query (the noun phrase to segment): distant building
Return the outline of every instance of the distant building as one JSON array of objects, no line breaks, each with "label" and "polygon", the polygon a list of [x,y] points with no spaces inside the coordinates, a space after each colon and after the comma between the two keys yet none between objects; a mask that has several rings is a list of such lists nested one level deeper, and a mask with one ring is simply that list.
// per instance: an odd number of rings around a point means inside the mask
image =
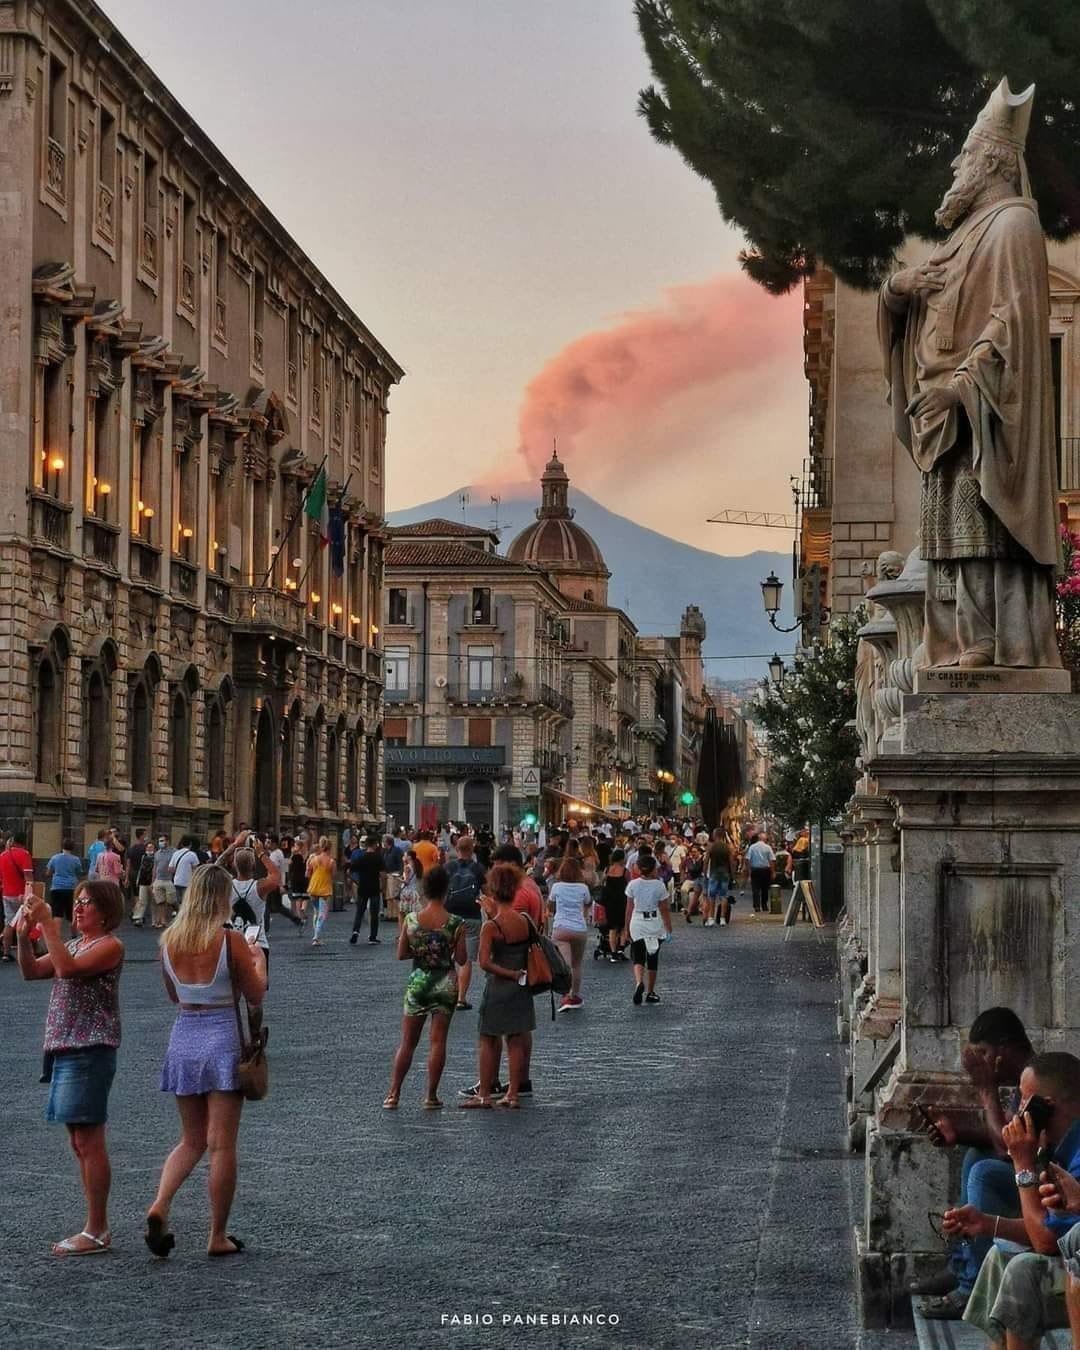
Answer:
[{"label": "distant building", "polygon": [[[387,399],[403,370],[91,0],[0,1],[0,295],[0,484],[3,490],[0,700],[0,817],[6,825],[32,827],[34,855],[48,856],[68,833],[80,841],[105,824],[204,833],[239,820],[265,825],[380,818],[381,662],[377,641]],[[306,520],[285,538],[321,460],[349,531],[340,573]]]},{"label": "distant building", "polygon": [[561,818],[562,788],[567,770],[560,742],[572,708],[564,690],[567,629],[562,619],[563,597],[545,571],[498,554],[495,533],[438,518],[388,530],[383,599],[383,656],[385,664],[385,811],[396,823],[430,827],[447,819],[497,831],[522,820],[530,810],[545,819]]},{"label": "distant building", "polygon": [[541,478],[541,501],[536,520],[514,539],[506,552],[509,559],[535,565],[549,574],[564,598],[562,612],[568,627],[569,645],[564,657],[568,692],[573,708],[572,720],[562,733],[562,747],[567,758],[566,805],[583,807],[589,814],[629,812],[633,807],[635,783],[635,728],[638,717],[635,665],[636,626],[622,610],[608,604],[609,571],[595,539],[575,521],[568,503],[569,477],[554,453]]}]

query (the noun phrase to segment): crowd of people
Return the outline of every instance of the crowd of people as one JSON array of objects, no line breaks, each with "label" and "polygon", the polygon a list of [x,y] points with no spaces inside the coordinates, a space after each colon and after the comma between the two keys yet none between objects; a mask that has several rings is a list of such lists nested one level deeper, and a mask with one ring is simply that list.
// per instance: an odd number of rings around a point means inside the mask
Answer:
[{"label": "crowd of people", "polygon": [[591,934],[593,960],[630,966],[629,1003],[659,1005],[660,953],[672,936],[675,915],[715,928],[729,923],[737,877],[755,885],[755,912],[767,908],[754,874],[768,868],[770,883],[788,884],[798,865],[798,847],[773,849],[763,834],[739,838],[718,828],[710,834],[692,822],[655,821],[592,829],[567,826],[507,831],[500,843],[487,831],[462,828],[326,835],[261,833],[242,825],[231,838],[220,832],[205,842],[188,833],[176,841],[140,828],[129,841],[118,829],[102,829],[83,859],[69,838],[43,868],[48,891],[33,882],[34,866],[22,835],[12,835],[0,851],[0,883],[4,904],[3,955],[29,980],[51,980],[42,1081],[49,1084],[46,1119],[65,1124],[82,1180],[87,1212],[83,1229],[53,1245],[57,1258],[108,1251],[110,1170],[105,1127],[121,1032],[119,990],[124,961],[123,924],[157,928],[163,988],[177,1010],[160,1076],[160,1089],[176,1098],[180,1138],[163,1162],[157,1191],[146,1211],[144,1239],[155,1256],[166,1258],[177,1242],[169,1221],[172,1198],[203,1156],[209,1155],[208,1256],[234,1256],[245,1244],[227,1230],[237,1172],[237,1138],[244,1098],[241,1070],[269,988],[272,928],[279,919],[319,947],[331,905],[353,902],[349,943],[381,944],[380,921],[395,925],[396,957],[412,966],[405,982],[400,1040],[383,1106],[395,1110],[426,1023],[431,1030],[423,1109],[437,1110],[452,1017],[470,1011],[480,975],[477,1081],[457,1094],[464,1110],[517,1109],[532,1093],[531,1061],[537,994],[551,992],[552,1017],[581,1011]]},{"label": "crowd of people", "polygon": [[1071,1327],[1074,1348],[1080,1350],[1080,1058],[1061,1051],[1036,1054],[1020,1018],[1010,1008],[996,1007],[983,1011],[973,1023],[960,1060],[982,1107],[978,1120],[965,1113],[934,1112],[916,1104],[920,1125],[940,1149],[964,1149],[958,1197],[939,1214],[940,1235],[950,1250],[940,1269],[911,1283],[920,1313],[929,1320],[962,1320],[981,1329],[999,1350],[1036,1350],[1048,1329]]}]

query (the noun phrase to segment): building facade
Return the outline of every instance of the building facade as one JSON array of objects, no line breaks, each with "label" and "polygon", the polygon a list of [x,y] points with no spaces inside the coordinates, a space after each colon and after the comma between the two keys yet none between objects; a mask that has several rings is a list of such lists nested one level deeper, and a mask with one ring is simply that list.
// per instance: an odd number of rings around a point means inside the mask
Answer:
[{"label": "building facade", "polygon": [[544,819],[558,818],[567,770],[561,742],[572,711],[566,688],[567,627],[562,617],[563,598],[550,577],[539,568],[499,555],[495,533],[438,518],[390,530],[386,557],[382,636],[386,681],[385,753],[386,813],[395,823],[429,828],[448,819],[497,832],[533,813]]},{"label": "building facade", "polygon": [[[35,856],[48,856],[64,833],[83,838],[105,823],[203,831],[242,819],[259,825],[379,817],[382,658],[377,646],[387,399],[402,370],[95,4],[0,0],[0,175],[6,208],[0,217],[0,483],[6,505],[0,539],[3,720],[0,726],[0,818],[32,829]],[[336,548],[324,550],[299,508],[322,463],[344,523]]]}]

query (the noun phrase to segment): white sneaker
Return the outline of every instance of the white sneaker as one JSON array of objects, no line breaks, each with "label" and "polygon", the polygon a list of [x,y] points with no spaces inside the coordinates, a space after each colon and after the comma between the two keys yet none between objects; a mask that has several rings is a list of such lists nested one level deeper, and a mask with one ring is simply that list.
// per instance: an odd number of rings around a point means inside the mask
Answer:
[{"label": "white sneaker", "polygon": [[711,918],[709,918],[704,925],[705,928],[716,926],[715,921]]},{"label": "white sneaker", "polygon": [[728,920],[724,918],[719,919],[719,926],[727,926]]}]

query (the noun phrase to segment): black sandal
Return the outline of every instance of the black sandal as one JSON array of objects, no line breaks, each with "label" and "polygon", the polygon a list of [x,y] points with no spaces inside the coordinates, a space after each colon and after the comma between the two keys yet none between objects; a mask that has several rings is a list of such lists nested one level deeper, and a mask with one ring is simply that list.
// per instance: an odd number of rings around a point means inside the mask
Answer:
[{"label": "black sandal", "polygon": [[233,1235],[227,1233],[227,1240],[233,1244],[233,1250],[215,1251],[209,1252],[207,1256],[214,1258],[229,1257],[243,1252],[245,1248],[244,1242]]},{"label": "black sandal", "polygon": [[147,1217],[146,1230],[144,1234],[144,1240],[154,1256],[160,1259],[166,1259],[175,1247],[176,1243],[175,1235],[166,1229],[165,1222],[159,1215],[152,1214]]}]

